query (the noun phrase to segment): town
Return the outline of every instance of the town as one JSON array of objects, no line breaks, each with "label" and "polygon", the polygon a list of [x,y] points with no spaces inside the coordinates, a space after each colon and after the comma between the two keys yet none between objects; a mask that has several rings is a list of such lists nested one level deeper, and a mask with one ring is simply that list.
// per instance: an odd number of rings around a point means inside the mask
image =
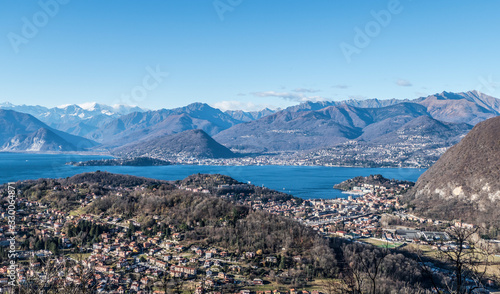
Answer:
[{"label": "town", "polygon": [[[375,144],[368,144],[354,140],[349,140],[336,146],[312,151],[284,151],[249,155],[242,153],[232,158],[203,158],[190,156],[183,154],[172,154],[168,156],[154,152],[149,153],[144,156],[166,161],[176,164],[217,165],[286,165],[309,166],[345,166],[368,167],[394,167],[417,168],[429,168],[451,145],[447,141],[429,142],[429,138],[424,136],[401,133],[399,142]],[[81,165],[86,163],[72,163],[77,165]]]},{"label": "town", "polygon": [[[287,261],[283,256],[265,254],[261,251],[250,251],[240,252],[198,243],[185,237],[186,227],[160,222],[160,216],[153,216],[155,223],[148,227],[141,226],[140,220],[121,215],[92,214],[84,211],[94,202],[110,196],[88,192],[84,198],[79,200],[79,207],[69,212],[54,208],[45,201],[34,201],[21,194],[16,198],[16,240],[19,245],[16,252],[16,279],[19,284],[26,284],[34,279],[48,279],[60,285],[80,284],[92,286],[96,292],[109,293],[165,293],[173,289],[178,293],[185,292],[200,294],[229,292],[265,294],[289,293],[317,294],[323,291],[318,284],[279,286],[272,280],[285,280],[288,273],[283,270]],[[233,183],[209,187],[197,181],[175,183],[175,189],[208,195],[216,195],[228,201],[244,205],[256,211],[264,211],[289,218],[311,227],[324,238],[344,238],[348,240],[368,242],[377,240],[393,244],[413,243],[431,244],[436,240],[448,240],[446,233],[439,231],[401,230],[387,229],[387,218],[396,218],[417,224],[428,224],[436,228],[446,223],[429,219],[424,219],[405,213],[398,199],[399,195],[409,188],[409,184],[391,180],[385,185],[369,184],[360,182],[349,190],[346,198],[309,200],[298,201],[293,198],[274,201],[234,192],[223,192],[245,190],[250,185],[239,183]],[[0,268],[0,286],[7,292],[11,287],[9,277],[10,271],[6,248],[9,244],[9,227],[7,223],[7,204],[0,208],[0,254],[2,261]],[[133,192],[140,193],[146,189],[142,184],[132,187],[107,186],[115,196]],[[59,185],[51,189],[78,193],[81,188],[77,185]],[[300,263],[303,256],[295,255],[292,262]],[[45,269],[51,265],[51,272]],[[92,241],[82,243],[83,239]]]}]

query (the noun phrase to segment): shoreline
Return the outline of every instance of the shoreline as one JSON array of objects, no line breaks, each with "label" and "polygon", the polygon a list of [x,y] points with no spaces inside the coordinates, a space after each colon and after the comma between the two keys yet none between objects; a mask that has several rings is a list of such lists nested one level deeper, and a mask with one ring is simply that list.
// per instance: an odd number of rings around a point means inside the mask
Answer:
[{"label": "shoreline", "polygon": [[[228,164],[214,163],[212,164],[207,162],[195,163],[183,162],[169,161],[173,164],[170,165],[183,165],[216,166],[228,166],[232,167],[245,166],[274,166],[297,167],[323,167],[346,168],[361,168],[365,169],[374,168],[401,169],[427,169],[430,167],[400,166],[374,166],[352,165],[335,165],[327,164],[323,165],[305,164]],[[51,155],[65,155],[88,156],[104,156],[111,157],[105,159],[123,159],[120,157],[114,156],[109,153],[104,151],[100,152],[92,151],[69,151],[65,152],[49,151],[0,151],[0,153],[7,154],[28,154]],[[216,160],[225,160],[223,159],[213,159]],[[128,166],[127,164],[122,166]],[[201,159],[202,161],[205,159]]]},{"label": "shoreline", "polygon": [[7,154],[11,153],[12,154],[30,154],[51,155],[74,155],[87,156],[91,155],[100,156],[107,156],[115,158],[117,158],[118,157],[112,155],[108,152],[102,151],[104,152],[90,151],[66,151],[62,152],[54,151],[0,151],[0,153]]}]

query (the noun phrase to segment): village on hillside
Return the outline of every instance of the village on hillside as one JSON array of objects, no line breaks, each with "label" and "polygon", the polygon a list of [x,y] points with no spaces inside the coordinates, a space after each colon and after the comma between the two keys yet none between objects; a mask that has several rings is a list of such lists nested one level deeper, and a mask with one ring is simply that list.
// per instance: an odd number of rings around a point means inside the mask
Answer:
[{"label": "village on hillside", "polygon": [[[15,247],[16,263],[14,269],[7,258],[12,244],[9,233],[8,207],[0,207],[0,253],[2,260],[0,267],[0,287],[9,290],[13,272],[18,283],[23,283],[34,277],[56,280],[63,284],[86,283],[95,287],[96,292],[111,293],[164,293],[169,286],[193,293],[222,293],[222,289],[243,294],[275,294],[279,293],[302,294],[318,294],[323,290],[318,285],[284,288],[273,283],[269,274],[262,276],[258,273],[268,272],[278,275],[287,275],[286,271],[279,273],[284,261],[279,255],[267,255],[260,252],[245,252],[229,251],[224,248],[205,246],[184,238],[184,227],[159,223],[144,229],[135,219],[122,216],[97,215],[82,213],[83,209],[97,199],[104,196],[88,194],[86,198],[80,201],[80,208],[69,213],[57,210],[42,202],[30,201],[22,195],[16,198],[16,242],[24,247]],[[447,234],[441,231],[424,231],[413,229],[391,229],[383,223],[387,216],[418,224],[429,224],[435,227],[445,223],[437,220],[425,219],[405,213],[398,201],[398,197],[409,185],[390,182],[390,186],[362,183],[353,187],[346,198],[307,200],[298,205],[293,201],[269,201],[241,199],[236,193],[226,193],[222,198],[260,210],[290,218],[309,226],[326,238],[337,237],[366,242],[375,240],[399,246],[406,243],[433,244],[442,239],[441,246],[450,246]],[[93,242],[92,247],[75,243],[79,231],[88,230]],[[211,190],[201,186],[177,185],[177,189],[209,195]],[[110,187],[115,195],[132,190],[141,191],[145,187],[137,186],[132,188]],[[51,260],[54,271],[49,273],[42,269],[46,260]],[[56,188],[64,190],[77,189],[69,185]],[[302,255],[293,256],[294,262],[301,262]],[[467,225],[458,223],[446,223],[446,225]],[[227,185],[217,189],[228,189]]]}]

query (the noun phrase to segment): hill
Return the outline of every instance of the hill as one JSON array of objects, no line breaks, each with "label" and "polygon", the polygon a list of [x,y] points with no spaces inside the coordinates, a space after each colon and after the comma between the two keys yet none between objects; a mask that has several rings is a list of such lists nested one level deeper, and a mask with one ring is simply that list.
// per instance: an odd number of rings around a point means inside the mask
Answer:
[{"label": "hill", "polygon": [[500,183],[497,178],[500,173],[500,117],[494,117],[478,124],[456,145],[450,148],[445,153],[438,161],[419,178],[415,186],[405,198],[413,206],[418,213],[429,216],[445,219],[453,219],[460,218],[464,221],[479,224],[495,225],[497,229],[500,222],[500,215],[498,214],[500,194]]},{"label": "hill", "polygon": [[[422,115],[408,121],[398,128],[398,124],[391,120],[391,127],[397,128],[393,131],[383,135],[371,139],[371,143],[376,144],[380,144],[389,142],[393,144],[404,143],[410,140],[414,143],[431,143],[435,145],[440,145],[440,147],[450,146],[459,142],[465,134],[471,130],[473,126],[463,123],[449,123],[440,121],[432,118],[426,115]],[[390,127],[382,128],[384,130],[390,129]],[[374,134],[371,132],[365,132],[365,134]],[[398,118],[405,117],[403,116],[398,116]]]},{"label": "hill", "polygon": [[398,190],[404,188],[410,187],[414,185],[414,182],[386,178],[379,174],[365,176],[358,176],[354,178],[349,179],[337,184],[335,184],[333,188],[345,191],[350,191],[355,188],[359,189],[365,185],[369,185],[373,186],[384,187],[387,189],[394,189]]},{"label": "hill", "polygon": [[[98,196],[83,211],[93,215],[103,215],[128,219],[140,219],[139,224],[144,231],[151,231],[151,227],[170,226],[173,231],[183,235],[185,240],[182,244],[191,246],[208,247],[240,252],[250,251],[255,253],[259,250],[265,254],[282,254],[290,257],[300,255],[302,258],[300,264],[309,265],[318,276],[328,276],[333,274],[337,268],[335,252],[328,246],[329,242],[316,233],[313,229],[305,226],[293,220],[260,211],[254,211],[247,206],[234,203],[212,195],[185,190],[182,186],[177,186],[167,182],[133,176],[99,172],[81,174],[65,179],[48,179],[30,180],[17,183],[20,190],[32,200],[48,203],[66,212],[81,206],[79,199],[86,199],[85,193],[74,191],[88,191]],[[219,175],[197,175],[177,184],[203,183],[207,188],[217,190],[216,183],[225,182],[230,186],[241,184],[233,179]],[[263,198],[280,201],[268,193],[281,193],[269,190],[259,190]],[[288,201],[296,198],[290,197],[281,201]],[[121,192],[121,196],[116,195],[117,190]],[[73,189],[63,189],[69,186]],[[227,191],[233,193],[239,190]]]},{"label": "hill", "polygon": [[10,110],[6,110],[0,109],[0,151],[79,151],[86,150],[97,145],[95,142],[78,136],[71,135],[61,131],[51,128],[31,115]]},{"label": "hill", "polygon": [[202,130],[189,130],[176,134],[170,135],[166,135],[150,139],[146,139],[117,148],[112,151],[116,155],[124,157],[132,157],[147,156],[165,159],[180,157],[213,158],[229,158],[237,156],[227,148],[218,143]]},{"label": "hill", "polygon": [[[95,184],[103,187],[107,186],[112,187],[132,187],[140,185],[144,186],[148,186],[164,184],[169,184],[165,181],[158,180],[147,178],[127,175],[121,174],[112,174],[114,173],[95,171],[97,172],[92,172],[79,174],[65,179],[60,180],[61,183],[67,185],[82,184],[80,183]],[[34,181],[25,181],[28,183],[32,183]]]},{"label": "hill", "polygon": [[188,130],[200,129],[211,135],[215,134],[232,126],[242,122],[233,118],[229,115],[204,103],[194,103],[184,107],[173,109],[164,109],[152,111],[130,113],[115,119],[105,124],[97,130],[88,134],[87,137],[103,143],[103,145],[112,148],[118,147],[142,139],[152,139],[158,137],[179,133]]},{"label": "hill", "polygon": [[251,184],[240,182],[228,176],[216,174],[215,175],[199,174],[195,174],[185,178],[185,179],[176,181],[175,184],[179,186],[200,189],[206,189],[213,195],[224,197],[231,200],[238,201],[245,200],[269,202],[267,201],[274,201],[283,202],[292,200],[296,203],[301,203],[304,201],[300,198],[294,197],[288,194],[263,187],[256,186]]}]

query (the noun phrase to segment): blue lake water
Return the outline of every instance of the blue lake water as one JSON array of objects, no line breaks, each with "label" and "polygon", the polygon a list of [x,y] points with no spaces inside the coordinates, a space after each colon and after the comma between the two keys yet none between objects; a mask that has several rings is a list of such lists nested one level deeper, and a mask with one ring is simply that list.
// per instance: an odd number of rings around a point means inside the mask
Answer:
[{"label": "blue lake water", "polygon": [[78,155],[66,154],[33,154],[11,153],[0,153],[0,183],[29,179],[48,178],[62,178],[72,176],[76,174],[98,170],[146,177],[164,180],[175,180],[182,179],[192,174],[199,173],[217,173],[227,175],[243,182],[250,182],[255,185],[263,185],[269,188],[289,193],[295,196],[307,199],[316,198],[329,198],[346,197],[346,195],[337,190],[333,189],[333,185],[350,178],[358,176],[366,176],[372,174],[381,174],[385,177],[394,179],[415,181],[426,169],[392,168],[367,168],[304,166],[211,166],[181,165],[149,167],[97,166],[78,167],[64,164],[70,161],[84,161],[94,159],[111,158],[104,156]]}]

